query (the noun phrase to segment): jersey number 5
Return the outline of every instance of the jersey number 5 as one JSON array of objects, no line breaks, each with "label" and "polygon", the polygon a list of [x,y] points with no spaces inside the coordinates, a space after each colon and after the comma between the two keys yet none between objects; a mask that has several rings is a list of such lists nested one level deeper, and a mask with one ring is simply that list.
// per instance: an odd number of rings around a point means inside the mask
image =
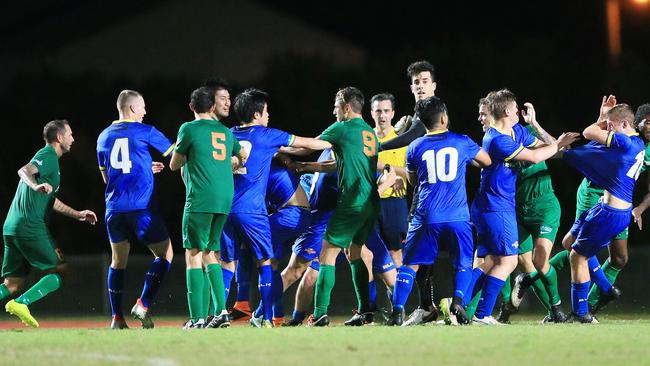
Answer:
[{"label": "jersey number 5", "polygon": [[112,168],[118,170],[122,170],[122,174],[129,174],[132,167],[132,163],[130,159],[129,149],[128,138],[119,138],[115,140],[110,156],[110,164]]},{"label": "jersey number 5", "polygon": [[377,146],[375,134],[369,131],[362,131],[362,135],[364,147],[364,154],[369,157],[372,157],[376,155],[376,144]]},{"label": "jersey number 5", "polygon": [[457,176],[458,158],[458,152],[455,148],[448,147],[440,149],[437,153],[433,150],[427,150],[422,156],[422,160],[426,162],[426,165],[428,177],[428,183],[447,182],[454,180]]},{"label": "jersey number 5", "polygon": [[218,161],[223,161],[226,157],[226,146],[222,143],[226,141],[226,137],[224,133],[213,132],[211,133],[212,139],[212,145],[215,150],[212,153],[214,159]]}]

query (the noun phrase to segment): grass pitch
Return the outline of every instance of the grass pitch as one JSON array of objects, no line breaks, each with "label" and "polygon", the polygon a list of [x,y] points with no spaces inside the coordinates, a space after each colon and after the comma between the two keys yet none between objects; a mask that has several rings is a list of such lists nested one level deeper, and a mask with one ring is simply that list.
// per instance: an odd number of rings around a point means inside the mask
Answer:
[{"label": "grass pitch", "polygon": [[118,331],[106,329],[17,329],[0,331],[0,365],[155,365],[159,366],[224,364],[231,365],[404,365],[550,365],[637,365],[650,364],[650,319],[646,316],[640,319],[628,315],[606,318],[597,325],[541,325],[529,320],[519,321],[510,326],[490,327],[455,327],[432,325],[403,328],[376,326],[353,328],[334,326],[327,328],[293,328],[255,329],[244,326],[235,326],[228,329],[218,329],[183,331],[178,327],[162,327],[151,330],[133,329]]}]

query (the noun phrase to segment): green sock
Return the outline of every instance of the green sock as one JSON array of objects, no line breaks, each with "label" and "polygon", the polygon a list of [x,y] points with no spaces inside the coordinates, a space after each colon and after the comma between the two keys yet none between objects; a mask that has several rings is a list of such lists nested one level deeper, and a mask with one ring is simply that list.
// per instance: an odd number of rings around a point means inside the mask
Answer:
[{"label": "green sock", "polygon": [[569,256],[570,252],[566,250],[563,250],[558,253],[552,258],[551,258],[549,262],[557,271],[561,271],[565,268],[570,265]]},{"label": "green sock", "polygon": [[205,319],[209,315],[213,313],[209,311],[214,307],[211,300],[211,286],[208,274],[206,269],[203,273],[204,278],[203,281],[203,299],[201,311],[201,318]]},{"label": "green sock", "polygon": [[318,320],[322,315],[327,314],[328,307],[330,302],[330,295],[335,283],[335,271],[336,267],[333,265],[327,265],[321,264],[316,284],[314,299],[314,318]]},{"label": "green sock", "polygon": [[548,311],[546,312],[550,311],[549,296],[547,291],[541,278],[542,277],[539,272],[535,271],[528,274],[534,281],[531,286],[533,292],[544,307]]},{"label": "green sock", "polygon": [[29,305],[41,299],[50,293],[59,289],[62,283],[62,279],[60,275],[56,274],[49,274],[45,276],[22,295],[16,299],[16,302],[24,304]]},{"label": "green sock", "polygon": [[466,307],[466,312],[470,320],[472,319],[477,308],[482,292],[482,290],[479,290],[475,295],[470,302]]},{"label": "green sock", "polygon": [[510,275],[506,278],[504,286],[501,289],[500,293],[502,298],[503,303],[508,303],[510,302],[512,289],[511,284],[511,279]]},{"label": "green sock", "polygon": [[[602,266],[602,269],[606,277],[612,285],[614,283],[617,277],[621,270],[621,269],[616,268],[610,264],[608,258]],[[600,289],[594,284],[591,288],[589,292],[588,303],[591,307],[595,306],[600,299],[601,293]]]},{"label": "green sock", "polygon": [[209,279],[210,286],[212,290],[211,295],[213,307],[211,307],[212,311],[211,314],[215,316],[221,314],[222,311],[225,310],[225,290],[223,280],[222,269],[220,264],[211,264],[206,267],[206,269]]},{"label": "green sock", "polygon": [[4,284],[0,284],[0,301],[3,300],[11,295],[10,291],[8,289]]},{"label": "green sock", "polygon": [[552,264],[547,272],[547,273],[541,276],[541,280],[543,283],[549,297],[549,305],[551,306],[560,304],[561,300],[558,289],[557,271]]},{"label": "green sock", "polygon": [[188,301],[188,306],[191,320],[195,322],[201,319],[201,314],[203,310],[204,306],[203,296],[204,292],[204,274],[202,268],[191,268],[186,270],[187,295]]},{"label": "green sock", "polygon": [[350,266],[352,271],[352,277],[355,290],[358,302],[358,312],[362,313],[370,311],[369,290],[368,284],[369,282],[369,274],[367,269],[363,260],[360,258],[350,262]]}]

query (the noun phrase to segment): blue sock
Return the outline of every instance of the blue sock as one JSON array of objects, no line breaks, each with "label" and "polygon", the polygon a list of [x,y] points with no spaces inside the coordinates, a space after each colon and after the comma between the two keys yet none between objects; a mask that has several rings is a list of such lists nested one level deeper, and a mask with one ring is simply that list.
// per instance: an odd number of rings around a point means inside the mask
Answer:
[{"label": "blue sock", "polygon": [[471,292],[469,286],[472,280],[472,272],[471,268],[457,268],[455,275],[455,290],[454,295],[460,298],[464,298],[466,293]]},{"label": "blue sock", "polygon": [[258,318],[263,316],[263,303],[261,300],[258,305],[258,306],[253,313],[253,317]]},{"label": "blue sock", "polygon": [[271,265],[264,265],[259,268],[259,278],[258,287],[261,295],[263,310],[264,320],[272,321],[273,314],[272,283],[272,269]]},{"label": "blue sock", "polygon": [[477,309],[475,313],[475,317],[481,319],[487,316],[491,316],[497,298],[499,294],[501,289],[504,285],[505,281],[489,275],[488,274],[485,278],[481,297],[477,306]]},{"label": "blue sock", "polygon": [[272,273],[272,288],[273,310],[273,318],[284,318],[283,301],[283,283],[281,275],[281,271],[275,269]]},{"label": "blue sock", "polygon": [[305,312],[294,310],[292,316],[293,319],[297,321],[304,321],[304,320],[306,316]]},{"label": "blue sock", "polygon": [[222,266],[222,275],[224,284],[225,296],[225,300],[228,301],[232,280],[234,276],[234,272],[231,271],[227,269]]},{"label": "blue sock", "polygon": [[467,306],[471,301],[474,296],[480,291],[482,290],[485,278],[485,274],[478,266],[471,271],[472,276],[471,281],[468,285],[467,290],[463,298],[463,306]]},{"label": "blue sock", "polygon": [[593,256],[588,259],[588,264],[590,272],[591,280],[594,283],[599,287],[602,293],[607,293],[611,290],[612,285],[607,278],[604,273],[596,256]]},{"label": "blue sock", "polygon": [[369,282],[369,291],[370,309],[374,310],[377,309],[376,298],[377,300],[377,294],[376,285],[374,281],[374,280]]},{"label": "blue sock", "polygon": [[165,275],[169,271],[171,264],[166,259],[158,257],[154,260],[151,265],[145,276],[144,284],[140,299],[143,306],[149,308],[153,299],[155,296]]},{"label": "blue sock", "polygon": [[122,303],[123,291],[124,287],[125,271],[124,269],[115,269],[109,266],[108,273],[108,289],[110,305],[111,305],[112,315],[123,318]]},{"label": "blue sock", "polygon": [[411,291],[415,280],[416,275],[416,271],[409,267],[404,265],[399,268],[394,288],[393,295],[393,307],[396,309],[403,309]]},{"label": "blue sock", "polygon": [[584,316],[588,311],[588,294],[591,282],[589,281],[582,283],[571,283],[572,308],[572,312],[579,316]]},{"label": "blue sock", "polygon": [[249,301],[251,279],[252,261],[247,259],[240,259],[237,263],[235,274],[235,280],[237,284],[237,294],[236,301]]}]

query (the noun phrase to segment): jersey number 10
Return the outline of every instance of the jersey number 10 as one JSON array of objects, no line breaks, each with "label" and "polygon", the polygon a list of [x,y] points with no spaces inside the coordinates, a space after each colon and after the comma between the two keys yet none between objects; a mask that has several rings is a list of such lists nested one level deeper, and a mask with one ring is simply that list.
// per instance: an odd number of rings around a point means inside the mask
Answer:
[{"label": "jersey number 10", "polygon": [[458,162],[458,152],[455,148],[449,147],[444,147],[437,152],[434,150],[428,150],[422,154],[422,160],[426,162],[426,165],[428,177],[428,183],[447,182],[454,180],[457,176]]}]

